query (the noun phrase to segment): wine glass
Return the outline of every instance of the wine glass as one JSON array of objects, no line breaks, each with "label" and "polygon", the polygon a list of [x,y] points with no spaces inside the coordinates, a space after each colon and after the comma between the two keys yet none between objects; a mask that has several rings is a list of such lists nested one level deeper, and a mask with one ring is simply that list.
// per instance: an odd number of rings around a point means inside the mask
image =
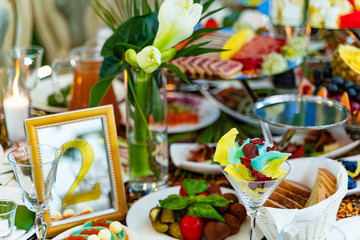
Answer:
[{"label": "wine glass", "polygon": [[255,228],[256,218],[259,209],[265,202],[283,180],[290,171],[291,168],[289,163],[285,160],[280,167],[286,171],[285,175],[282,177],[277,179],[265,181],[250,181],[241,179],[231,176],[226,172],[224,170],[225,166],[220,166],[223,173],[229,181],[238,195],[242,201],[247,211],[247,213],[251,218],[251,223],[249,235],[249,240],[256,239],[255,232]]},{"label": "wine glass", "polygon": [[[42,144],[32,145],[17,148],[11,151],[8,155],[8,159],[14,171],[19,187],[22,199],[28,209],[36,213],[35,228],[38,239],[44,240],[47,232],[47,225],[44,216],[44,211],[48,209],[51,201],[56,179],[56,174],[59,161],[62,155],[61,149],[53,146]],[[39,159],[39,163],[34,161],[35,159]]]},{"label": "wine glass", "polygon": [[[42,57],[43,59],[44,49],[40,46],[32,45],[27,47],[15,47],[8,51],[7,54],[13,64],[17,61],[21,62],[20,63],[20,80],[22,81],[22,85],[29,91],[35,88],[35,87],[39,81],[38,70],[41,65]],[[15,75],[15,69],[13,73]]]}]

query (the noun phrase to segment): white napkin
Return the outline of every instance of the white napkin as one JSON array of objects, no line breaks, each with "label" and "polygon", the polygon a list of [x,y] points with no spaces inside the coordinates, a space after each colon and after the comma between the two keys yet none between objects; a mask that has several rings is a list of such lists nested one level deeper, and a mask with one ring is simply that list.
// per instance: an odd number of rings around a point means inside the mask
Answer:
[{"label": "white napkin", "polygon": [[[261,230],[264,232],[265,236],[267,231],[274,232],[280,232],[284,226],[294,221],[315,220],[324,221],[330,223],[334,223],[336,220],[336,215],[337,209],[328,209],[330,204],[336,199],[338,199],[340,204],[341,199],[344,197],[347,190],[347,174],[345,169],[336,161],[321,157],[313,157],[309,158],[304,158],[289,160],[292,169],[286,179],[293,180],[311,188],[314,186],[318,170],[318,168],[324,168],[327,170],[337,178],[337,192],[330,197],[310,207],[302,209],[281,209],[266,207],[259,209],[260,214],[257,222]],[[273,229],[269,226],[269,222],[275,225],[277,230]]]},{"label": "white napkin", "polygon": [[10,240],[15,240],[19,238],[26,233],[26,230],[16,228],[15,226],[14,229],[13,233],[9,239]]}]

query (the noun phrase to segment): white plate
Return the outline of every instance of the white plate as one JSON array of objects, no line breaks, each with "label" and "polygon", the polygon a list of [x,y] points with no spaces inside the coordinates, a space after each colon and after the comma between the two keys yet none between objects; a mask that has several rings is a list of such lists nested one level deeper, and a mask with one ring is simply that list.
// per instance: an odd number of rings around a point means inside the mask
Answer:
[{"label": "white plate", "polygon": [[[159,204],[159,200],[165,199],[168,196],[172,194],[178,194],[181,186],[174,186],[145,196],[139,200],[132,206],[128,212],[126,220],[128,225],[131,229],[137,233],[139,239],[154,240],[169,240],[176,239],[164,234],[160,233],[155,230],[152,226],[151,222],[149,218],[149,213],[151,209]],[[231,240],[248,239],[248,234],[250,227],[250,219],[248,216],[245,221],[241,224],[240,231],[236,234],[225,239],[227,240]],[[221,188],[222,193],[229,193],[227,192],[235,193],[233,190],[226,188]],[[262,234],[258,233],[258,237],[262,238]]]},{"label": "white plate", "polygon": [[[61,240],[69,236],[71,233],[80,229],[84,226],[82,225],[78,225],[80,226],[77,226],[67,230],[64,232],[53,238],[53,240]],[[136,234],[131,230],[127,227],[123,225],[123,228],[126,232],[128,234],[129,240],[138,240],[138,238]]]},{"label": "white plate", "polygon": [[[14,174],[12,171],[12,168],[10,164],[7,159],[7,157],[8,153],[14,148],[9,148],[11,149],[7,149],[2,155],[0,152],[0,184],[6,186],[18,188],[18,185],[15,179]],[[10,172],[8,173],[4,174],[6,173],[4,172]]]},{"label": "white plate", "polygon": [[[170,145],[170,155],[173,162],[176,167],[184,169],[189,171],[206,174],[222,174],[222,173],[218,164],[212,164],[204,162],[193,162],[187,161],[187,159],[190,155],[190,150],[193,150],[197,148],[199,144],[193,143],[174,143]],[[216,144],[207,144],[210,146],[216,146]]]},{"label": "white plate", "polygon": [[[220,110],[215,106],[211,103],[200,96],[192,94],[188,94],[171,92],[167,94],[172,97],[180,97],[182,96],[192,98],[196,98],[200,100],[201,102],[199,106],[200,115],[199,116],[199,123],[197,124],[183,124],[175,126],[168,126],[168,133],[171,134],[186,132],[188,132],[200,129],[205,127],[215,122],[220,116]],[[122,116],[126,116],[126,107],[125,103],[121,103],[120,105],[120,109]],[[121,120],[125,121],[125,117]],[[124,125],[126,123],[124,122],[123,122]]]},{"label": "white plate", "polygon": [[218,108],[200,96],[192,94],[178,93],[170,92],[168,96],[177,98],[181,98],[182,96],[188,98],[199,99],[201,102],[199,106],[200,115],[199,116],[199,123],[197,124],[184,124],[176,126],[168,126],[168,133],[172,134],[176,133],[187,132],[197,130],[205,127],[215,122],[220,116],[220,112]]},{"label": "white plate", "polygon": [[[0,199],[9,199],[15,201],[16,203],[20,205],[24,205],[24,204],[21,198],[18,188],[6,186],[0,186]],[[19,229],[15,229],[15,230],[12,236],[9,240],[25,240],[30,238],[35,232],[34,227],[32,227],[26,232],[25,230]]]},{"label": "white plate", "polygon": [[[49,77],[39,82],[35,89],[32,90],[30,94],[31,102],[32,106],[37,109],[49,112],[55,113],[67,111],[67,108],[59,107],[49,106],[47,100],[49,95],[53,94],[54,90],[52,81]],[[125,88],[122,82],[117,80],[113,80],[113,86],[117,101],[119,102],[125,99]],[[63,75],[59,75],[59,79],[58,82],[61,89],[72,84],[73,80],[73,74],[65,74]]]},{"label": "white plate", "polygon": [[360,230],[359,232],[360,226],[360,217],[358,216],[356,217],[352,217],[343,219],[335,222],[334,226],[335,226],[341,230],[346,236],[346,239],[349,240],[359,240],[360,238]]}]

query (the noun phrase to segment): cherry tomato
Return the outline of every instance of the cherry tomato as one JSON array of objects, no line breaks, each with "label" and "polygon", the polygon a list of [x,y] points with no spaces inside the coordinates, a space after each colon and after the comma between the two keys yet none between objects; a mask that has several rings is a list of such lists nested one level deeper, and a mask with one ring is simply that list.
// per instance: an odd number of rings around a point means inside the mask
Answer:
[{"label": "cherry tomato", "polygon": [[209,195],[205,192],[200,193],[196,194],[196,196],[202,195],[203,196],[207,196]]},{"label": "cherry tomato", "polygon": [[183,197],[188,196],[188,195],[185,190],[183,184],[181,184],[181,189],[180,187],[179,195],[181,195]]},{"label": "cherry tomato", "polygon": [[185,215],[180,222],[180,228],[181,232],[184,237],[185,240],[198,240],[202,239],[203,231],[204,227],[204,223],[202,219],[200,218],[194,217],[189,215]]}]

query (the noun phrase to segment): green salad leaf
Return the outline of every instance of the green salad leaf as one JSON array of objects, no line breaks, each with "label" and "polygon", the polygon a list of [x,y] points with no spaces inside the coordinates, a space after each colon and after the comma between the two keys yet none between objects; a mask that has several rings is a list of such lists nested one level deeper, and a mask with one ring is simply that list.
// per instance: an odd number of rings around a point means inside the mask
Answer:
[{"label": "green salad leaf", "polygon": [[194,217],[202,218],[206,218],[213,219],[218,221],[223,222],[225,221],[223,217],[209,204],[207,203],[192,203],[188,208],[188,215],[190,215]]},{"label": "green salad leaf", "polygon": [[208,188],[208,186],[205,180],[193,179],[185,179],[183,182],[183,184],[185,191],[188,195],[195,195],[202,192],[206,192]]}]

